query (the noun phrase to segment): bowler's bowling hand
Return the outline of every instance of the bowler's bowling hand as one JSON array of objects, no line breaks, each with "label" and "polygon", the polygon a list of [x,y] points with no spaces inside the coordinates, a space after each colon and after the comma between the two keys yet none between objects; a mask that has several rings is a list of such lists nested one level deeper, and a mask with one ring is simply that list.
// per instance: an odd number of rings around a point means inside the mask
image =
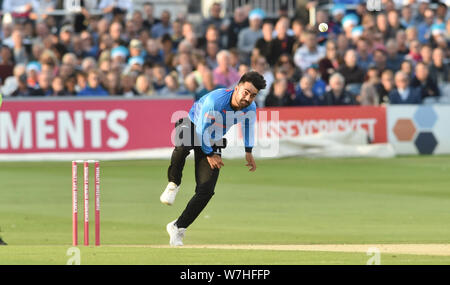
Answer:
[{"label": "bowler's bowling hand", "polygon": [[207,156],[208,163],[210,164],[211,169],[216,169],[214,168],[220,169],[224,164],[220,156],[216,154],[215,154],[211,156]]},{"label": "bowler's bowling hand", "polygon": [[246,158],[247,164],[245,165],[249,167],[249,171],[254,172],[256,169],[256,164],[254,159],[252,153],[248,152],[246,152]]}]

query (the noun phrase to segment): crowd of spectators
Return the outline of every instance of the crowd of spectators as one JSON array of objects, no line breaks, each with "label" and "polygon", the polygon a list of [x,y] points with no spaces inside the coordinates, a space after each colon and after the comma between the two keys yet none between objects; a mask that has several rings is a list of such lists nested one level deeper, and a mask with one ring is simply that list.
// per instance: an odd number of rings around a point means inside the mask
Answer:
[{"label": "crowd of spectators", "polygon": [[[81,10],[70,20],[46,13],[56,8],[56,1],[45,0],[45,7],[37,5],[37,1],[4,0],[1,32],[0,67],[1,91],[6,96],[168,96],[173,95],[190,96],[196,100],[216,88],[233,88],[242,74],[250,70],[256,70],[264,76],[268,86],[256,97],[258,106],[376,105],[385,104],[415,104],[430,102],[450,103],[450,48],[450,19],[446,3],[440,2],[431,6],[428,0],[411,0],[403,1],[383,0],[382,11],[368,12],[364,1],[353,10],[342,4],[333,4],[331,9],[316,7],[316,26],[311,26],[303,19],[296,17],[289,18],[285,7],[281,7],[275,18],[269,18],[264,10],[246,5],[236,8],[231,17],[223,17],[223,7],[218,3],[211,4],[210,17],[195,25],[183,14],[174,15],[166,9],[156,18],[152,2],[145,3],[141,9],[134,9],[132,1],[85,1]],[[328,24],[328,32],[319,32],[317,26],[321,22]],[[99,14],[90,13],[93,8],[101,10]]]}]

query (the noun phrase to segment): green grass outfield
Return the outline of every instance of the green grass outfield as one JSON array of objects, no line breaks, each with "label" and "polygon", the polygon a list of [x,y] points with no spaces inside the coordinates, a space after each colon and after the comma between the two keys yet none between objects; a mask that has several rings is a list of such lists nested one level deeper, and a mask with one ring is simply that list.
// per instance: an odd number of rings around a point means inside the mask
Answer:
[{"label": "green grass outfield", "polygon": [[[311,159],[295,158],[257,161],[257,171],[253,173],[247,171],[244,160],[225,160],[225,166],[221,172],[213,199],[186,233],[185,245],[235,244],[240,245],[360,244],[450,244],[450,156],[423,156],[388,159]],[[164,226],[179,215],[192,195],[195,187],[193,161],[187,160],[182,186],[174,206],[170,207],[159,203],[159,196],[167,184],[166,176],[168,160],[148,160],[144,161],[114,161],[101,163],[101,206],[102,246],[98,248],[80,246],[82,264],[366,264],[369,257],[365,252],[349,252],[225,249],[203,248],[159,248],[154,246],[168,244],[168,237]],[[71,246],[71,162],[12,162],[0,164],[0,234],[9,246],[0,246],[0,264],[65,264],[69,258],[65,253]],[[450,255],[381,253],[381,264],[450,264]],[[93,183],[91,183],[90,218],[91,244],[94,240]],[[82,198],[79,190],[79,242],[82,243]],[[83,184],[81,166],[79,172],[79,185]]]}]

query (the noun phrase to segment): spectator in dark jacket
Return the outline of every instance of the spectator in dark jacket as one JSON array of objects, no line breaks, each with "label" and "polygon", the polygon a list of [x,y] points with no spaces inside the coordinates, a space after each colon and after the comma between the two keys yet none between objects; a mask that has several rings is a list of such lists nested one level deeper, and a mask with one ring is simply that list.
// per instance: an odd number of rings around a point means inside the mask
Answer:
[{"label": "spectator in dark jacket", "polygon": [[268,95],[266,96],[265,101],[265,106],[268,107],[277,107],[289,105],[288,102],[290,99],[290,95],[287,91],[287,80],[285,79],[277,79],[279,80],[275,80],[271,87]]},{"label": "spectator in dark jacket", "polygon": [[322,98],[324,97],[319,97],[318,95],[313,92],[313,88],[314,80],[310,75],[304,75],[300,80],[300,82],[296,89],[296,96],[294,101],[294,105],[299,106],[317,106],[322,104]]},{"label": "spectator in dark jacket", "polygon": [[420,89],[411,87],[409,84],[409,80],[408,75],[401,71],[398,71],[395,75],[395,82],[396,88],[389,93],[389,98],[390,104],[420,104],[422,100],[421,97]]},{"label": "spectator in dark jacket", "polygon": [[357,65],[357,55],[355,51],[356,50],[351,49],[346,52],[344,59],[344,64],[341,68],[340,67],[338,72],[345,78],[345,83],[347,84],[351,84],[356,83],[361,84],[363,83],[365,74],[363,69],[359,68]]},{"label": "spectator in dark jacket", "polygon": [[[255,48],[258,49],[260,55],[269,58],[271,50],[272,39],[273,29],[273,23],[267,20],[265,20],[262,26],[262,33],[263,37],[257,40],[255,44]],[[269,62],[269,64],[274,64],[270,62]]]},{"label": "spectator in dark jacket", "polygon": [[434,79],[429,76],[429,70],[427,66],[422,62],[418,62],[415,68],[415,75],[411,82],[411,87],[416,88],[420,88],[421,92],[421,96],[422,100],[428,97],[436,97],[440,96],[440,92],[438,87]]},{"label": "spectator in dark jacket", "polygon": [[109,95],[107,91],[101,87],[100,82],[100,77],[97,70],[93,69],[91,69],[88,74],[87,82],[87,86],[83,89],[76,95],[81,96],[107,96]]},{"label": "spectator in dark jacket", "polygon": [[286,53],[291,54],[295,40],[293,37],[288,35],[287,32],[289,28],[289,19],[286,17],[281,17],[278,21],[276,25],[275,30],[277,35],[271,42],[271,51],[269,56],[268,61],[271,66],[276,62],[281,54]]},{"label": "spectator in dark jacket", "polygon": [[331,90],[325,93],[324,98],[324,105],[332,106],[333,105],[356,105],[356,101],[353,95],[344,89],[345,84],[345,80],[343,76],[339,73],[335,73],[329,78],[329,83]]}]

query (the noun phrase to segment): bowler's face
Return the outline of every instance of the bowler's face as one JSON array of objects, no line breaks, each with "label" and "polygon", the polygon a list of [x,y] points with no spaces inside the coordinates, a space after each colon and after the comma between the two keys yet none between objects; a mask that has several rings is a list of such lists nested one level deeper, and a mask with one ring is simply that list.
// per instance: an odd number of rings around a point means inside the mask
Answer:
[{"label": "bowler's face", "polygon": [[258,92],[258,90],[252,83],[248,82],[244,82],[235,87],[236,101],[238,103],[239,107],[239,109],[243,109],[249,106],[255,99]]}]

